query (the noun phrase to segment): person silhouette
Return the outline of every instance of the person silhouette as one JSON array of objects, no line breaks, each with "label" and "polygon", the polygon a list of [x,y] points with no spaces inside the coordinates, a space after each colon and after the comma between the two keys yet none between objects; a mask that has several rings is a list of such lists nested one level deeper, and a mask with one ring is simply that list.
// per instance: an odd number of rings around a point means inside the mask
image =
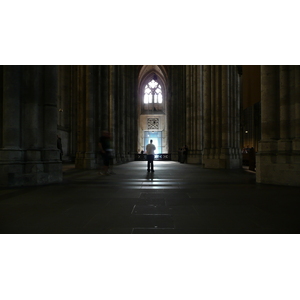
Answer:
[{"label": "person silhouette", "polygon": [[147,160],[147,171],[150,172],[150,169],[151,167],[151,171],[154,172],[154,167],[153,163],[154,159],[154,152],[156,149],[155,145],[153,144],[153,140],[150,140],[150,143],[146,146]]},{"label": "person silhouette", "polygon": [[102,135],[99,139],[99,143],[98,143],[101,156],[102,156],[103,162],[103,172],[99,171],[99,175],[109,175],[109,168],[111,161],[110,157],[111,149],[110,150],[111,137],[110,132],[106,130],[104,130],[102,131]]},{"label": "person silhouette", "polygon": [[57,136],[57,147],[60,151],[60,159],[62,162],[63,151],[61,138],[58,134]]}]

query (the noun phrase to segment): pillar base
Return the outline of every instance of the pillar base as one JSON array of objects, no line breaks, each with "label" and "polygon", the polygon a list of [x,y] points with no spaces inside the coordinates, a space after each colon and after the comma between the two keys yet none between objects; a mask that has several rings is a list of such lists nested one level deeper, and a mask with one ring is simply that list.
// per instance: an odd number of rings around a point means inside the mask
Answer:
[{"label": "pillar base", "polygon": [[280,153],[258,153],[256,157],[256,179],[257,183],[269,184],[291,186],[300,186],[300,153],[285,154],[278,152]]},{"label": "pillar base", "polygon": [[0,187],[13,187],[28,186],[43,185],[52,183],[61,182],[63,178],[62,177],[62,166],[61,162],[49,162],[45,163],[40,161],[41,162],[19,163],[13,163],[15,162],[7,163],[0,163]]},{"label": "pillar base", "polygon": [[[76,155],[75,164],[75,168],[82,169],[95,169],[99,166],[98,165],[96,158],[96,153],[94,152],[77,152]],[[102,157],[100,157],[100,159],[97,159],[101,161]],[[100,154],[98,155],[100,156]]]},{"label": "pillar base", "polygon": [[204,168],[221,169],[238,169],[242,167],[242,158],[240,149],[230,148],[223,148],[221,149],[206,149],[204,150],[203,161]]}]

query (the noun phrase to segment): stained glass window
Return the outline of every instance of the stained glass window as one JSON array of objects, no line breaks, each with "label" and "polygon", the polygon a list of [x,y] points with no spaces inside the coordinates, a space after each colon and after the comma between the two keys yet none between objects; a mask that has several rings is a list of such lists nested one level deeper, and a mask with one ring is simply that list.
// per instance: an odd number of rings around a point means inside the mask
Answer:
[{"label": "stained glass window", "polygon": [[148,82],[145,86],[144,93],[144,102],[145,104],[152,103],[162,103],[163,99],[162,90],[161,86],[156,80],[152,79],[152,80]]}]

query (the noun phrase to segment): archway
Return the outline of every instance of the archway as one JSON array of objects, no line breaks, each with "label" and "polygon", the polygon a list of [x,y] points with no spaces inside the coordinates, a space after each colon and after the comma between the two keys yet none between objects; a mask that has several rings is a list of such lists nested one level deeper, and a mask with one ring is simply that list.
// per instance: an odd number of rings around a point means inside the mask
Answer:
[{"label": "archway", "polygon": [[167,118],[167,82],[166,73],[164,67],[151,65],[152,66],[143,66],[139,74],[138,95],[138,137],[137,146],[138,152],[145,151],[145,147],[151,138],[156,144],[156,154],[164,153],[168,153],[169,149],[168,143]]}]

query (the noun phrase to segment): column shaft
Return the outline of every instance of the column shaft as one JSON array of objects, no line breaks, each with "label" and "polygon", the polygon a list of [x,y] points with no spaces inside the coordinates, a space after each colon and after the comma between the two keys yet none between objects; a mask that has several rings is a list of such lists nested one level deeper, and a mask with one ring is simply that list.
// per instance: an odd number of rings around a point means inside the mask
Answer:
[{"label": "column shaft", "polygon": [[211,66],[204,66],[203,68],[204,84],[203,82],[204,88],[204,101],[203,105],[204,113],[204,148],[208,151],[211,147]]},{"label": "column shaft", "polygon": [[211,147],[213,150],[213,154],[215,154],[216,142],[216,130],[215,132],[216,124],[216,66],[211,66]]},{"label": "column shaft", "polygon": [[279,109],[278,111],[279,103],[279,90],[278,92],[279,85],[279,81],[278,66],[261,66],[261,95],[262,99],[261,108],[262,136],[262,140],[279,139]]},{"label": "column shaft", "polygon": [[289,70],[289,66],[280,66],[280,138],[282,139],[286,139],[290,137],[290,114],[289,110],[290,102],[290,85]]},{"label": "column shaft", "polygon": [[226,66],[222,66],[222,148],[229,148],[229,113],[228,108],[229,110],[228,103],[228,67]]},{"label": "column shaft", "polygon": [[57,147],[57,110],[58,88],[58,66],[44,66],[44,79],[45,77],[44,86],[44,128],[43,132],[44,144],[44,149],[46,150],[44,154],[44,160],[59,160],[59,155]]},{"label": "column shaft", "polygon": [[3,148],[10,149],[20,149],[20,111],[20,66],[4,66],[3,69],[3,140],[2,142]]},{"label": "column shaft", "polygon": [[94,105],[94,72],[93,74],[94,69],[93,66],[86,66],[86,101],[85,128],[86,132],[85,134],[86,138],[85,145],[85,151],[91,153],[93,153],[95,149],[94,147],[95,145],[95,132]]},{"label": "column shaft", "polygon": [[[300,66],[295,66],[295,77],[294,81],[295,87],[295,127],[295,137],[296,139],[300,139]],[[300,150],[300,148],[297,149]]]}]

